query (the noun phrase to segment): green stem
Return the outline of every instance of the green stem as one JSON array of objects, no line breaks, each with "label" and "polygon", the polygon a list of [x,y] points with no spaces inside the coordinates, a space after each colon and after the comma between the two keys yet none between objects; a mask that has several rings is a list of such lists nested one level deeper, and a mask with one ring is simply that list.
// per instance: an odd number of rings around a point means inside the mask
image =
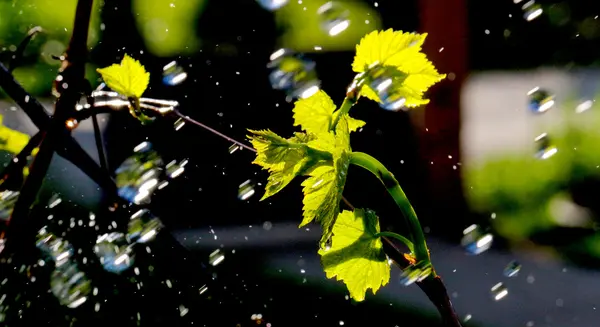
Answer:
[{"label": "green stem", "polygon": [[340,119],[343,115],[348,114],[350,110],[355,103],[355,99],[352,99],[348,96],[346,96],[334,120],[330,126],[330,131],[335,131],[335,129]]},{"label": "green stem", "polygon": [[350,155],[350,163],[361,167],[373,173],[384,185],[402,212],[408,223],[412,235],[414,247],[414,251],[417,262],[423,261],[430,262],[430,258],[426,243],[425,237],[416,214],[407,197],[392,173],[388,171],[386,167],[375,158],[365,153],[359,152],[352,152]]},{"label": "green stem", "polygon": [[403,236],[393,232],[380,232],[375,235],[375,237],[387,237],[394,238],[400,241],[406,245],[413,254],[414,252],[414,244],[410,240]]}]

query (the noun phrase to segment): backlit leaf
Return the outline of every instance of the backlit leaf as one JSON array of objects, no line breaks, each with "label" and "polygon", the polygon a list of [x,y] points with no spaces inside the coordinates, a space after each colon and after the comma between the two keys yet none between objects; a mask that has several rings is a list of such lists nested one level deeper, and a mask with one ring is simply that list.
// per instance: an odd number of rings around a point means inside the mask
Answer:
[{"label": "backlit leaf", "polygon": [[[439,74],[434,66],[420,50],[427,35],[397,31],[390,29],[385,31],[374,31],[362,38],[356,49],[356,53],[352,67],[355,72],[359,73],[363,72],[369,67],[377,63],[384,66],[393,66],[400,72],[406,75],[406,79],[396,87],[395,91],[406,98],[405,107],[415,107],[430,102],[423,98],[424,94],[431,86],[445,78],[444,74]],[[366,84],[361,90],[361,95],[373,100],[380,102],[379,98],[374,90]]]},{"label": "backlit leaf", "polygon": [[[309,133],[318,134],[329,132],[330,126],[339,112],[336,108],[335,104],[325,91],[320,90],[310,97],[305,99],[301,99],[295,102],[294,111],[294,126],[300,126],[302,130]],[[352,132],[365,125],[365,121],[357,120],[346,115],[350,131]]]},{"label": "backlit leaf", "polygon": [[317,167],[309,173],[309,177],[302,183],[304,196],[303,203],[303,220],[299,227],[303,226],[314,220],[320,223],[323,229],[323,234],[321,239],[321,243],[325,243],[331,236],[334,224],[339,214],[339,205],[346,180],[349,163],[349,155],[344,151],[338,156],[334,157],[334,165]]},{"label": "backlit leaf", "polygon": [[140,98],[146,89],[149,83],[149,74],[141,64],[136,60],[127,55],[125,55],[120,64],[114,64],[108,67],[97,70],[101,75],[107,86],[116,92],[127,97],[131,97]]},{"label": "backlit leaf", "polygon": [[383,249],[382,240],[375,235],[380,231],[377,217],[373,211],[356,208],[354,212],[344,210],[338,217],[333,229],[333,234],[331,242],[331,247],[319,250],[322,264],[326,273],[327,278],[335,278],[345,283],[352,298],[357,301],[363,301],[369,288],[374,293],[389,282],[390,276],[390,267]]},{"label": "backlit leaf", "polygon": [[297,133],[294,137],[287,139],[281,137],[269,130],[257,131],[249,131],[255,135],[249,136],[252,144],[257,151],[257,156],[253,163],[259,165],[270,172],[265,190],[261,201],[277,193],[287,185],[297,176],[302,175],[320,162],[319,158],[310,157],[307,153],[308,147],[306,143],[312,140],[311,136],[303,133]]}]

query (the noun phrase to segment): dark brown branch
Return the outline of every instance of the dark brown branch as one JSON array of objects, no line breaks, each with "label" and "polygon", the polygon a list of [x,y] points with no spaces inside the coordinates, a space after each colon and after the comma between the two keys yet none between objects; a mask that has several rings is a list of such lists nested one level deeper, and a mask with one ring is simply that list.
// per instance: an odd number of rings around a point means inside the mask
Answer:
[{"label": "dark brown branch", "polygon": [[36,221],[29,221],[29,215],[31,208],[35,201],[47,172],[54,153],[60,146],[65,137],[70,136],[70,131],[66,126],[66,122],[75,111],[75,107],[81,96],[78,86],[84,85],[85,60],[87,52],[87,37],[93,0],[79,0],[77,4],[73,34],[67,52],[66,58],[61,68],[62,78],[58,82],[71,87],[57,88],[62,90],[55,106],[55,111],[47,129],[42,132],[42,139],[38,153],[34,159],[30,172],[24,183],[19,197],[13,210],[7,234],[19,236],[8,238],[6,242],[6,251],[10,248],[12,253],[26,252],[33,247],[36,233],[35,229],[39,227]]}]

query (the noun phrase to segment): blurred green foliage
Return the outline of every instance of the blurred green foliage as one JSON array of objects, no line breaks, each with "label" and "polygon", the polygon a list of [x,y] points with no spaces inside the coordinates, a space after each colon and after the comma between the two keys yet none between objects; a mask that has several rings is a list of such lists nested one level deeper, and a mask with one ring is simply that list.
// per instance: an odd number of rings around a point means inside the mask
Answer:
[{"label": "blurred green foliage", "polygon": [[183,0],[178,1],[170,0],[133,0],[133,8],[138,29],[143,37],[146,45],[150,52],[158,56],[166,57],[180,55],[188,55],[197,52],[200,45],[200,41],[196,34],[196,22],[202,12],[207,2],[206,0]]},{"label": "blurred green foliage", "polygon": [[331,37],[322,27],[325,18],[316,12],[321,6],[330,1],[324,0],[304,0],[302,1],[291,1],[275,13],[277,23],[284,31],[279,40],[280,46],[302,52],[316,52],[315,46],[319,46],[324,51],[340,51],[353,50],[363,36],[370,32],[381,28],[381,18],[375,9],[363,1],[337,1],[348,13],[349,27],[338,35]]},{"label": "blurred green foliage", "polygon": [[[539,159],[534,156],[536,150],[532,139],[531,153],[505,153],[490,157],[480,164],[464,167],[463,174],[466,197],[475,211],[482,213],[495,213],[495,218],[490,221],[497,233],[516,244],[527,240],[533,235],[559,227],[574,227],[568,225],[563,226],[565,221],[576,220],[576,217],[562,217],[565,213],[557,211],[553,205],[558,200],[565,199],[570,202],[572,197],[571,191],[574,184],[585,181],[600,179],[600,106],[595,103],[587,111],[576,113],[577,101],[565,101],[563,105],[551,110],[561,110],[562,120],[560,125],[549,128],[547,132],[558,152],[545,160]],[[594,234],[579,240],[570,245],[570,251],[594,255],[595,259],[600,259],[600,250],[591,251],[589,246],[600,243],[600,235]],[[576,226],[589,229],[592,234],[595,223]],[[592,196],[600,196],[600,189],[594,190]]]},{"label": "blurred green foliage", "polygon": [[[21,67],[15,69],[14,76],[28,91],[35,95],[44,94],[49,94],[53,80],[56,75],[60,62],[52,59],[51,55],[60,56],[63,52],[70,37],[73,24],[77,0],[0,0],[0,57],[5,64],[10,59],[19,44],[27,34],[28,30],[39,25],[43,30],[41,34],[37,35],[31,42],[25,53],[25,58]],[[88,43],[90,47],[98,43],[100,30],[100,12],[103,1],[95,1]]]}]

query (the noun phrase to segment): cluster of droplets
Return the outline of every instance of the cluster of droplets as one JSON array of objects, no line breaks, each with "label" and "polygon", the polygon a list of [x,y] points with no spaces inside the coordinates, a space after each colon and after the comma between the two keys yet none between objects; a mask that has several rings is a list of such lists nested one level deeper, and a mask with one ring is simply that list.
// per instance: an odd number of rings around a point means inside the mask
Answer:
[{"label": "cluster of droplets", "polygon": [[76,308],[86,302],[92,289],[91,281],[87,278],[86,274],[79,269],[75,260],[73,260],[74,250],[69,242],[58,237],[43,227],[38,233],[36,245],[41,251],[48,261],[53,262],[55,267],[50,280],[50,290],[61,304],[70,308]]},{"label": "cluster of droplets", "polygon": [[[299,98],[308,98],[317,92],[320,87],[320,81],[317,76],[315,68],[315,62],[292,50],[283,48],[274,52],[270,57],[270,61],[267,66],[270,71],[269,79],[273,88],[277,90],[282,90],[286,92],[288,101]],[[345,31],[350,25],[350,12],[343,3],[335,1],[329,1],[320,6],[316,11],[321,29],[333,38]],[[258,0],[259,4],[264,8],[271,11],[277,10],[287,4],[288,0]],[[315,45],[315,49],[321,50],[321,46]]]},{"label": "cluster of droplets", "polygon": [[320,83],[315,70],[316,63],[306,58],[302,55],[287,49],[282,48],[274,52],[270,57],[270,61],[267,66],[270,70],[269,79],[273,89],[285,91],[289,99],[302,98],[307,98],[319,91]]},{"label": "cluster of droplets", "polygon": [[150,196],[158,189],[162,189],[168,185],[168,179],[176,178],[182,174],[188,161],[184,160],[180,162],[172,161],[165,165],[160,155],[152,149],[151,143],[147,142],[143,142],[134,148],[134,154],[125,160],[116,170],[116,180],[119,196],[135,204],[145,204],[150,202]]},{"label": "cluster of droplets", "polygon": [[[529,100],[529,108],[532,113],[537,114],[542,114],[554,107],[555,103],[554,96],[549,92],[538,87],[535,87],[527,93]],[[547,133],[545,132],[540,134],[534,139],[535,145],[535,156],[538,158],[543,160],[551,157],[559,151],[553,144]]]},{"label": "cluster of droplets", "polygon": [[118,274],[128,269],[133,265],[135,257],[134,248],[134,244],[143,244],[152,241],[156,236],[163,226],[162,222],[147,209],[141,209],[135,213],[131,217],[127,227],[127,234],[116,232],[107,233],[99,236],[94,247],[94,252],[98,257],[104,269],[107,271]]}]

